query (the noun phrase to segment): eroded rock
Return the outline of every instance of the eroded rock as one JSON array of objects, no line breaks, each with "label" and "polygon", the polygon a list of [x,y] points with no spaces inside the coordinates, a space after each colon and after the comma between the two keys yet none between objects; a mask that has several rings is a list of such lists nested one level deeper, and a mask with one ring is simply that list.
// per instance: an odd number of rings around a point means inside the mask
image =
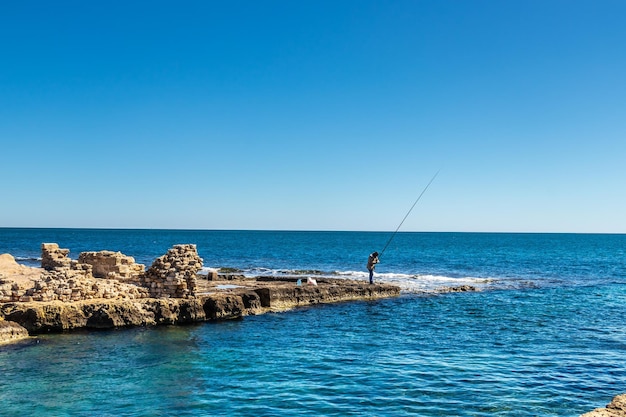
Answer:
[{"label": "eroded rock", "polygon": [[26,328],[23,327],[16,322],[8,321],[0,319],[0,344],[12,343],[29,337],[29,334]]},{"label": "eroded rock", "polygon": [[610,403],[604,408],[599,408],[587,413],[581,415],[581,417],[626,417],[626,394],[622,394],[614,397]]}]

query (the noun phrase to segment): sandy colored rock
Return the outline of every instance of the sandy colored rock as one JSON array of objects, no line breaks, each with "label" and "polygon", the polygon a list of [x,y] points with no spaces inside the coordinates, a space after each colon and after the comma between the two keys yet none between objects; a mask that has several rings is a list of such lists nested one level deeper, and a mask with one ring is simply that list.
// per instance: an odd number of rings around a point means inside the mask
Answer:
[{"label": "sandy colored rock", "polygon": [[43,269],[48,270],[52,270],[62,268],[70,268],[71,264],[71,260],[68,256],[69,252],[69,249],[63,249],[58,247],[60,246],[56,243],[42,243],[41,247],[42,255],[42,260],[41,264]]},{"label": "sandy colored rock", "polygon": [[587,413],[581,415],[581,417],[626,417],[626,394],[622,394],[613,398],[611,402],[604,408],[599,408]]},{"label": "sandy colored rock", "polygon": [[41,268],[33,268],[18,264],[12,255],[8,254],[0,254],[0,303],[14,301],[18,300],[20,296],[24,295],[26,291],[34,286],[35,281],[40,278],[43,271]]},{"label": "sandy colored rock", "polygon": [[6,281],[21,282],[25,283],[40,276],[43,271],[41,268],[34,268],[18,264],[13,256],[7,253],[8,254],[0,254],[0,280]]},{"label": "sandy colored rock", "polygon": [[[135,263],[133,258],[115,251],[82,252],[79,261],[69,259],[69,249],[60,249],[56,243],[43,243],[42,248],[42,269],[19,265],[12,256],[7,254],[0,257],[0,270],[3,276],[0,286],[0,319],[17,323],[31,333],[56,332],[83,328],[94,329],[165,324],[180,324],[214,320],[224,320],[318,304],[357,300],[367,300],[397,296],[401,292],[398,286],[381,284],[371,285],[363,281],[307,277],[259,277],[249,278],[239,275],[222,275],[215,273],[205,276],[197,275],[202,268],[202,259],[198,255],[196,245],[190,244],[175,245],[164,255],[156,259],[150,268],[143,273],[144,266]],[[22,283],[14,281],[18,277],[22,279]]]},{"label": "sandy colored rock", "polygon": [[243,281],[203,281],[202,294],[185,298],[98,299],[74,301],[43,301],[0,303],[0,316],[7,320],[17,322],[32,334],[48,332],[58,332],[82,328],[95,329],[166,324],[182,324],[214,320],[223,320],[240,318],[246,316],[319,304],[358,300],[368,300],[395,296],[399,295],[399,287],[381,284],[371,285],[363,282],[331,279],[318,279],[318,286],[297,285],[296,281],[247,279]]},{"label": "sandy colored rock", "polygon": [[145,271],[145,265],[135,263],[134,257],[124,255],[121,252],[105,251],[95,252],[81,252],[77,261],[82,264],[88,264],[92,266],[92,273],[95,278],[112,278],[120,280],[124,280],[139,281],[140,277]]},{"label": "sandy colored rock", "polygon": [[15,342],[29,337],[28,330],[17,323],[10,321],[0,320],[0,345],[3,344]]},{"label": "sandy colored rock", "polygon": [[180,244],[174,246],[168,250],[166,254],[156,259],[147,271],[143,277],[142,284],[146,287],[150,289],[151,296],[157,298],[183,298],[194,296],[196,292],[197,282],[197,273],[201,270],[203,261],[198,254],[196,244]]}]

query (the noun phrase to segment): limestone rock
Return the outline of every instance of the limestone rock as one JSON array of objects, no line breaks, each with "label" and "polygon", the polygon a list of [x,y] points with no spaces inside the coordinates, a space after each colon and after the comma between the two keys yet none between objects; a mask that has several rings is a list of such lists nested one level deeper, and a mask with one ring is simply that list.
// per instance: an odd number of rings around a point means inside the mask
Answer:
[{"label": "limestone rock", "polygon": [[24,339],[29,337],[28,330],[17,323],[10,321],[0,320],[0,345],[3,344],[10,343]]},{"label": "limestone rock", "polygon": [[205,321],[206,317],[202,299],[147,299],[135,301],[119,299],[115,300],[96,300],[68,303],[40,303],[42,302],[0,304],[0,316],[4,316],[8,320],[15,321],[32,333],[58,332],[83,328],[92,329],[103,329],[133,326],[148,326],[162,324],[184,324]]},{"label": "limestone rock", "polygon": [[459,285],[461,286],[449,287],[442,287],[437,289],[437,292],[441,293],[445,293],[466,292],[474,292],[479,290],[476,287],[468,285]]},{"label": "limestone rock", "polygon": [[587,413],[581,415],[581,417],[626,417],[626,394],[622,394],[613,398],[611,402],[604,408],[599,408]]},{"label": "limestone rock", "polygon": [[134,257],[124,255],[120,252],[106,251],[100,251],[98,252],[83,252],[79,255],[78,262],[82,264],[87,264],[92,266],[92,273],[95,278],[111,278],[123,280],[138,281],[140,276],[145,272],[145,265],[135,263]]},{"label": "limestone rock", "polygon": [[238,318],[242,317],[245,313],[245,306],[241,296],[233,294],[220,294],[207,299],[204,308],[208,319],[219,320]]},{"label": "limestone rock", "polygon": [[69,249],[61,249],[57,243],[43,243],[41,247],[42,251],[42,257],[41,266],[46,270],[51,270],[63,268],[70,268],[71,260],[68,256],[69,252]]},{"label": "limestone rock", "polygon": [[202,267],[202,258],[198,257],[197,249],[195,244],[183,244],[171,247],[166,254],[156,259],[146,273],[143,282],[146,287],[150,289],[150,293],[152,297],[159,298],[163,297],[182,298],[193,296],[195,295],[197,286],[197,274]]}]

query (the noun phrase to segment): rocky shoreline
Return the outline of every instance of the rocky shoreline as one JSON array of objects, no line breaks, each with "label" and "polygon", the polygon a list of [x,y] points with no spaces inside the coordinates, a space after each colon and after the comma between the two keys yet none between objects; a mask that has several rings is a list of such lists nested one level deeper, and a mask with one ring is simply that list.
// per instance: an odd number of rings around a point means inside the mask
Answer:
[{"label": "rocky shoreline", "polygon": [[206,321],[234,319],[274,311],[280,311],[317,304],[357,300],[368,300],[398,296],[400,291],[398,287],[382,284],[369,285],[355,281],[334,280],[330,279],[318,280],[316,285],[297,285],[293,282],[280,280],[270,281],[258,281],[254,278],[243,281],[213,281],[208,285],[206,293],[184,298],[104,299],[87,300],[68,302],[55,301],[43,302],[13,302],[0,304],[0,317],[23,326],[32,335],[47,332],[59,332],[78,329],[102,329],[135,326],[148,326],[166,324],[187,324]]},{"label": "rocky shoreline", "polygon": [[[138,326],[181,325],[209,321],[237,319],[247,316],[286,310],[318,304],[386,298],[400,295],[400,287],[387,284],[370,284],[362,281],[301,276],[291,277],[260,277],[250,278],[230,273],[211,272],[206,275],[197,274],[202,268],[202,259],[197,255],[196,245],[175,245],[164,255],[156,259],[150,268],[134,262],[133,258],[115,251],[82,252],[76,261],[68,258],[69,250],[60,248],[55,243],[43,243],[42,248],[42,268],[32,268],[19,265],[10,254],[0,254],[0,344],[14,343],[42,333],[61,332],[82,329],[107,329]],[[585,413],[580,417],[626,417],[626,393],[615,397],[607,406]],[[476,291],[472,286],[443,288],[441,292]]]},{"label": "rocky shoreline", "polygon": [[105,329],[121,327],[187,324],[206,321],[235,319],[247,316],[317,304],[357,300],[368,300],[398,296],[400,287],[384,284],[370,285],[362,281],[305,277],[266,277],[248,278],[237,275],[212,272],[207,275],[198,274],[202,267],[202,260],[198,255],[195,245],[176,245],[158,259],[147,269],[132,258],[117,252],[106,251],[81,253],[76,261],[69,258],[69,250],[60,248],[55,243],[43,243],[42,248],[42,268],[31,268],[20,265],[8,254],[1,255],[0,264],[0,342],[13,342],[32,335],[81,329]]},{"label": "rocky shoreline", "polygon": [[626,394],[622,394],[614,397],[610,403],[604,408],[598,408],[590,412],[584,414],[579,417],[626,417]]}]

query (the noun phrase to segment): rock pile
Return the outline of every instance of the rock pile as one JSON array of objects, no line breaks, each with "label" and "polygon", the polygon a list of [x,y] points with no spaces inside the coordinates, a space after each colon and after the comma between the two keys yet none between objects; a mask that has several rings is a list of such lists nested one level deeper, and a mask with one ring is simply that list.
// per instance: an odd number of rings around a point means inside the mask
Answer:
[{"label": "rock pile", "polygon": [[125,281],[138,282],[141,276],[145,271],[145,265],[135,263],[134,257],[124,255],[120,252],[106,251],[100,251],[98,252],[81,252],[77,261],[82,264],[87,264],[92,266],[92,273],[95,278],[112,278]]},{"label": "rock pile", "polygon": [[[119,276],[123,278],[139,279],[134,272],[144,269],[143,265],[134,264],[134,258],[108,251],[80,253],[78,262],[69,258],[69,249],[60,249],[57,243],[43,243],[42,248],[42,267],[44,271],[39,279],[35,280],[33,287],[25,289],[16,284],[11,287],[11,301],[29,302],[34,301],[79,301],[103,298],[108,299],[120,298],[127,299],[147,298],[149,294],[148,290],[139,286],[120,282],[112,277],[118,278],[117,271],[123,271]],[[103,274],[109,279],[99,279],[94,277],[94,269],[99,274]]]},{"label": "rock pile", "polygon": [[151,297],[160,298],[184,298],[195,295],[197,284],[197,273],[202,267],[203,260],[198,256],[196,244],[186,244],[182,245],[175,245],[164,255],[156,259],[147,271],[143,280],[143,285],[149,289]]},{"label": "rock pile", "polygon": [[[57,243],[43,243],[41,247],[42,251],[42,268],[28,280],[14,281],[0,277],[0,303],[41,301],[45,302],[56,301],[70,302],[97,299],[185,298],[195,296],[197,285],[197,273],[202,267],[202,259],[198,256],[196,245],[190,244],[174,246],[164,255],[156,259],[147,272],[144,265],[135,263],[134,258],[118,252],[106,251],[81,253],[76,261],[69,258],[69,249],[61,249]],[[8,254],[6,263],[10,261],[11,272],[19,266]]]},{"label": "rock pile", "polygon": [[67,268],[71,268],[72,264],[72,260],[68,257],[69,249],[61,249],[58,244],[54,243],[42,243],[41,249],[42,251],[42,257],[41,266],[46,270],[51,270]]},{"label": "rock pile", "polygon": [[78,301],[104,298],[105,299],[137,299],[149,297],[149,291],[145,288],[131,284],[123,283],[113,279],[101,279],[74,274],[71,270],[66,271],[48,271],[43,274],[41,279],[36,281],[34,287],[26,290],[24,295],[19,298],[19,301],[25,302],[34,301]]}]

